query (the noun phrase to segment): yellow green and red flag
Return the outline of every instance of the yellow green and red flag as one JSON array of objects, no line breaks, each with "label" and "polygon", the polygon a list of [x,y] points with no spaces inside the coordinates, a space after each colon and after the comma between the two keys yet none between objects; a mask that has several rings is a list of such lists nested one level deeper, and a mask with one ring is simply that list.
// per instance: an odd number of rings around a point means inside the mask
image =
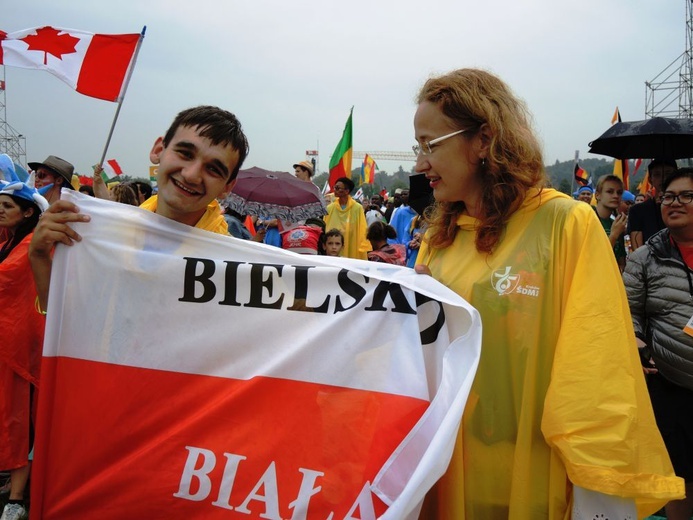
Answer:
[{"label": "yellow green and red flag", "polygon": [[329,179],[329,186],[332,189],[337,179],[341,177],[346,177],[351,178],[351,171],[353,147],[352,142],[352,126],[353,106],[352,108],[341,138],[330,160],[329,167],[330,172]]}]

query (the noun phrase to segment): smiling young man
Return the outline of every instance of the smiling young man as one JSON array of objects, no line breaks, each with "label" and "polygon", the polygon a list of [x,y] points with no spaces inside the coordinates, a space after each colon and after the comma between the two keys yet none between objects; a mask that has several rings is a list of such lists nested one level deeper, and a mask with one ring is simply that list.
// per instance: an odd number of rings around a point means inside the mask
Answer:
[{"label": "smiling young man", "polygon": [[[228,235],[228,228],[216,198],[233,187],[240,168],[248,153],[248,143],[240,123],[233,113],[212,106],[199,106],[182,111],[178,114],[164,136],[156,140],[150,153],[151,162],[158,164],[158,194],[145,201],[141,207],[178,222],[217,233]],[[76,205],[67,201],[57,200],[43,215],[35,231],[29,250],[29,255],[42,310],[46,308],[50,276],[52,265],[51,255],[55,244],[59,242],[70,245],[82,238],[68,224],[72,222],[89,222],[89,216],[80,213]]]}]

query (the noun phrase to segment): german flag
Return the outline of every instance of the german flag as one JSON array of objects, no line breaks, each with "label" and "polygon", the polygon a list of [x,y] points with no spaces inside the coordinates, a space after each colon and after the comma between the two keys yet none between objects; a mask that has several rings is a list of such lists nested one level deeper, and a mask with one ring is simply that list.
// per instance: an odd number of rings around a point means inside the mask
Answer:
[{"label": "german flag", "polygon": [[581,186],[588,186],[590,178],[589,174],[576,163],[574,170],[574,177],[577,183]]}]

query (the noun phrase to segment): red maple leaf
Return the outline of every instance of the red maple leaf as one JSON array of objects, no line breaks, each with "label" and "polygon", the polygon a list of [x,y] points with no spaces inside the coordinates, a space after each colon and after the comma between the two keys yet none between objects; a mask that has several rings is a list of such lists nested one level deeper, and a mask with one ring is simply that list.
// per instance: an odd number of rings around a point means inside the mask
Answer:
[{"label": "red maple leaf", "polygon": [[62,60],[62,55],[76,52],[75,46],[81,40],[68,34],[60,34],[60,31],[48,26],[37,29],[36,34],[25,36],[21,40],[28,44],[28,50],[44,51],[44,65],[47,65],[47,54],[49,53],[57,58]]}]

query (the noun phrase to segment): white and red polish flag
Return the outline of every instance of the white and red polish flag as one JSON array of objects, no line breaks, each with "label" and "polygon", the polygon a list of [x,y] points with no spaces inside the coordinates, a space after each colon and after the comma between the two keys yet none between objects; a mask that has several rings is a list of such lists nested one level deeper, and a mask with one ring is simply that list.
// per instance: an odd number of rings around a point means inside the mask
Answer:
[{"label": "white and red polish flag", "polygon": [[402,267],[364,261],[302,255],[185,226],[146,211],[70,192],[62,197],[75,203],[92,221],[73,225],[83,241],[56,249],[52,272],[32,481],[32,518],[51,519],[78,518],[120,519],[127,517],[181,519],[415,519],[424,495],[447,468],[480,353],[481,327],[477,311],[437,281]]},{"label": "white and red polish flag", "polygon": [[0,32],[0,64],[22,68],[47,70],[84,95],[115,102],[121,100],[128,71],[132,65],[141,34],[121,34],[115,35],[97,34],[71,29],[62,29],[47,26],[27,29],[11,33]]}]

